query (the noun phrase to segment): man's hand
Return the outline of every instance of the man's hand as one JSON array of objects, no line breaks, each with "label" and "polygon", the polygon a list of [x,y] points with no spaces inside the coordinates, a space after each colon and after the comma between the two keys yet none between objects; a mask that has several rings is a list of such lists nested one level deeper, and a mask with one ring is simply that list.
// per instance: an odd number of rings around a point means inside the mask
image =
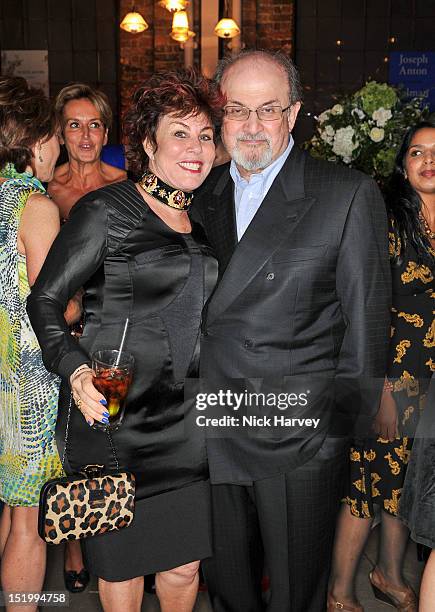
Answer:
[{"label": "man's hand", "polygon": [[82,302],[83,290],[79,290],[69,301],[67,305],[67,308],[64,314],[64,317],[68,325],[71,325],[81,320],[80,319],[82,314]]}]

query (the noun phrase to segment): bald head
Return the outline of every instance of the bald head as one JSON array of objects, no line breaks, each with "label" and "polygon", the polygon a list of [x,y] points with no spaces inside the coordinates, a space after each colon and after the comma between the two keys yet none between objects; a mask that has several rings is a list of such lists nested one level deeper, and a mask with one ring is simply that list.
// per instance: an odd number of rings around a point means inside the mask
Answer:
[{"label": "bald head", "polygon": [[257,101],[261,99],[266,104],[279,101],[282,108],[290,106],[290,91],[288,81],[285,73],[282,67],[268,58],[248,56],[240,59],[229,67],[224,73],[220,85],[222,90],[227,97],[227,104],[238,103],[240,102],[238,94],[234,100],[234,91],[239,91],[245,93],[249,96],[253,96]]},{"label": "bald head", "polygon": [[224,77],[231,68],[242,61],[247,66],[256,64],[264,68],[273,65],[281,70],[286,81],[289,94],[289,104],[291,105],[297,102],[302,102],[302,89],[298,72],[290,57],[282,52],[272,52],[264,50],[243,50],[235,56],[228,56],[224,58],[219,62],[215,75],[215,79],[218,83],[222,83]]}]

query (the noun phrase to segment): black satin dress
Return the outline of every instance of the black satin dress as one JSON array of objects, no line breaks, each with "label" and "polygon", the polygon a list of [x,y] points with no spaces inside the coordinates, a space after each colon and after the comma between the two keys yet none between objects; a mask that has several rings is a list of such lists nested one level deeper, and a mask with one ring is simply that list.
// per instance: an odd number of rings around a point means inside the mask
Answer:
[{"label": "black satin dress", "polygon": [[[213,289],[217,275],[217,264],[209,249],[201,226],[192,223],[192,234],[180,234],[168,227],[146,204],[132,181],[127,180],[88,194],[76,204],[52,247],[28,301],[29,315],[41,345],[45,366],[63,377],[56,434],[59,451],[62,456],[70,394],[69,375],[96,350],[119,347],[126,316],[130,321],[124,349],[135,357],[134,379],[128,396],[123,425],[112,435],[120,467],[135,473],[137,485],[137,506],[133,525],[124,531],[88,539],[85,543],[89,571],[109,581],[117,581],[171,568],[210,555],[208,474],[204,441],[201,429],[190,425],[193,406],[184,396],[184,379],[197,377],[199,356],[199,330],[202,307]],[[66,470],[73,473],[85,464],[102,463],[110,470],[117,469],[106,432],[93,430],[73,404],[67,448]],[[63,316],[67,301],[82,285],[84,289],[85,326],[78,344],[70,335]]]}]

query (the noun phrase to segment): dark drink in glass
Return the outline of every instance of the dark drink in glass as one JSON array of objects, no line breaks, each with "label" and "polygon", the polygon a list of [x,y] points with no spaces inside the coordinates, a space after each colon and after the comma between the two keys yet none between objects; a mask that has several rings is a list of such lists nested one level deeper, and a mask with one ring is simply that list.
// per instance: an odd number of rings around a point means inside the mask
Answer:
[{"label": "dark drink in glass", "polygon": [[104,396],[107,402],[107,410],[109,413],[109,425],[95,421],[93,426],[102,430],[108,427],[111,429],[117,429],[122,422],[124,414],[125,406],[125,402],[132,379],[134,360],[133,355],[122,351],[120,358],[118,359],[119,350],[101,350],[95,352],[92,356],[92,368],[95,375],[93,381],[94,385]]}]

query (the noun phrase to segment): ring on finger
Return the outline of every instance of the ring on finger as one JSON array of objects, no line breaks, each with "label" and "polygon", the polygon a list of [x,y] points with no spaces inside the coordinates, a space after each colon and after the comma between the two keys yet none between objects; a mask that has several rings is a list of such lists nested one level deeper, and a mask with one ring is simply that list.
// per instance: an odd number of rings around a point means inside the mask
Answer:
[{"label": "ring on finger", "polygon": [[78,397],[75,401],[77,407],[82,413],[82,406],[83,402],[82,402],[81,398]]}]

